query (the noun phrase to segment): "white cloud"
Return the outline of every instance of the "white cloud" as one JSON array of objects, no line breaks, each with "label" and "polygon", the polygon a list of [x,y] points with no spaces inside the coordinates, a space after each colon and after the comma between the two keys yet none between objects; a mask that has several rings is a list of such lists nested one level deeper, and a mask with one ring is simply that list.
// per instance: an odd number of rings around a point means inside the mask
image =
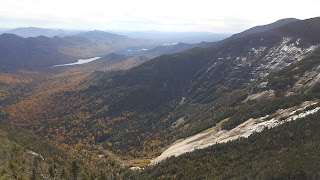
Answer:
[{"label": "white cloud", "polygon": [[102,29],[117,29],[160,30],[191,31],[235,32],[248,28],[254,25],[270,23],[279,19],[289,17],[294,17],[303,19],[316,16],[319,16],[317,7],[320,5],[320,1],[316,0],[306,0],[302,1],[286,0],[278,1],[280,0],[259,1],[249,0],[223,0],[225,1],[207,0],[188,1],[186,0],[164,0],[160,1],[142,0],[116,0],[92,0],[88,1],[80,0],[1,0],[0,13],[1,27],[26,26],[33,26],[61,28]]}]

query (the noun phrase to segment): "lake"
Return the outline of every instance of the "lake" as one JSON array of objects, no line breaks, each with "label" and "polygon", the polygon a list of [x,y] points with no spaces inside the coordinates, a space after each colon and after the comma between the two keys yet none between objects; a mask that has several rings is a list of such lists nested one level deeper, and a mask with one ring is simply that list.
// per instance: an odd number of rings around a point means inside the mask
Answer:
[{"label": "lake", "polygon": [[62,64],[51,66],[53,67],[68,66],[74,65],[78,65],[88,63],[96,60],[102,58],[100,57],[92,57],[94,58],[84,59],[80,59],[76,62],[72,63]]}]

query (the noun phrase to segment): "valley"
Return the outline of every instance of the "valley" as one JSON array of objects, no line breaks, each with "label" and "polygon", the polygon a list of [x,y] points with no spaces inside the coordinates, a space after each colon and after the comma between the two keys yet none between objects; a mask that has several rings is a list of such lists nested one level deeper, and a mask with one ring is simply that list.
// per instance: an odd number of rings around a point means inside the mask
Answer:
[{"label": "valley", "polygon": [[[320,37],[316,34],[320,29],[320,17],[305,20],[287,19],[263,26],[258,26],[220,41],[194,44],[178,43],[171,46],[157,46],[152,40],[140,39],[99,31],[79,32],[75,35],[49,37],[41,36],[24,38],[10,34],[0,34],[0,124],[0,161],[0,176],[10,179],[35,176],[35,179],[67,179],[71,177],[81,179],[231,179],[310,179],[319,177],[319,155],[318,151],[320,82],[319,74],[320,60]],[[116,54],[134,48],[139,49],[133,54]],[[140,47],[155,46],[149,50],[140,48]]]}]

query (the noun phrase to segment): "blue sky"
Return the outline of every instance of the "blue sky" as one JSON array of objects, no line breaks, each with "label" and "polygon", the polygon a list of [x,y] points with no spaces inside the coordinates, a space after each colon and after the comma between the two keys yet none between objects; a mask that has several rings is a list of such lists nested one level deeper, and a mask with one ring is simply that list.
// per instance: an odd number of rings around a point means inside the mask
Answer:
[{"label": "blue sky", "polygon": [[99,30],[137,30],[141,31],[148,30],[171,31],[202,31],[226,33],[235,33],[249,28],[256,25],[260,25],[270,23],[279,19],[291,17],[303,19],[320,16],[319,8],[320,4],[320,0],[269,0],[267,1],[247,0],[163,0],[159,1],[147,0],[53,0],[1,0],[0,13],[0,28],[33,27],[68,29]]}]

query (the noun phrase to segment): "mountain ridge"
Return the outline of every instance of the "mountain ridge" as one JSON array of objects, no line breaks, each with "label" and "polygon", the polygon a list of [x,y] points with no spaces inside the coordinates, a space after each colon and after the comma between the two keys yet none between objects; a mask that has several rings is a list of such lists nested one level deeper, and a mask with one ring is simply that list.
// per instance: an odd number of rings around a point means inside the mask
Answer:
[{"label": "mountain ridge", "polygon": [[95,41],[116,41],[128,39],[128,37],[126,36],[115,34],[107,32],[96,30],[93,31],[81,32],[75,35],[78,36],[83,37],[90,40]]},{"label": "mountain ridge", "polygon": [[233,39],[238,38],[251,34],[253,34],[267,31],[290,23],[300,21],[299,19],[293,18],[284,18],[286,19],[281,19],[272,23],[269,24],[256,26],[244,31],[233,35],[229,38],[226,39]]},{"label": "mountain ridge", "polygon": [[65,36],[68,34],[73,33],[71,32],[67,32],[61,29],[51,29],[47,28],[29,27],[20,27],[22,28],[17,28],[6,31],[3,32],[5,33],[14,34],[18,36],[25,37],[31,37],[44,36],[51,37],[58,36],[60,37]]},{"label": "mountain ridge", "polygon": [[[115,154],[132,162],[135,157],[146,161],[159,155],[168,147],[177,140],[204,132],[211,132],[212,128],[218,126],[225,132],[231,132],[234,128],[247,121],[261,123],[277,118],[279,123],[288,117],[281,114],[299,115],[304,112],[298,108],[306,101],[319,101],[319,71],[319,54],[320,40],[316,32],[320,31],[320,17],[291,23],[263,32],[251,34],[240,38],[230,39],[208,48],[193,48],[178,53],[162,55],[127,70],[115,71],[96,71],[86,74],[74,73],[76,78],[68,79],[66,74],[60,74],[42,79],[38,86],[33,87],[26,96],[11,102],[9,97],[6,101],[10,102],[0,111],[5,123],[25,128],[40,136],[45,136],[56,144],[64,147],[79,159],[87,158],[101,160],[110,155]],[[314,167],[310,169],[299,167],[299,162],[307,163],[301,158],[298,163],[292,163],[292,169],[283,167],[291,167],[283,153],[292,148],[293,152],[289,153],[290,157],[298,157],[294,152],[309,153],[316,156],[317,152],[306,147],[317,147],[317,141],[312,141],[310,134],[318,135],[316,120],[320,113],[306,117],[304,122],[299,120],[261,132],[265,136],[254,134],[248,138],[217,145],[180,156],[176,158],[172,157],[140,173],[129,170],[119,171],[119,176],[129,179],[148,179],[165,178],[180,179],[184,178],[195,179],[209,175],[219,178],[247,178],[280,177],[286,178],[295,177],[310,177],[320,172]],[[126,57],[110,54],[111,61],[106,57],[103,63],[112,63],[112,58],[122,62]],[[291,147],[290,144],[280,145],[289,141],[293,144],[298,144],[306,148]],[[257,167],[251,172],[245,171],[242,167]],[[118,165],[106,164],[107,168],[116,169]],[[305,108],[305,112],[318,107],[312,105]],[[272,163],[266,160],[272,153]],[[256,156],[264,160],[260,162],[252,157]],[[2,80],[3,84],[10,87],[8,81]],[[315,129],[310,129],[308,123],[312,123]],[[300,170],[306,174],[293,174]],[[242,162],[246,162],[245,166],[237,167]],[[274,164],[269,168],[262,168],[269,164]],[[277,173],[273,167],[282,170]],[[120,158],[114,157],[124,164]],[[197,157],[201,157],[201,161],[197,161]],[[286,142],[282,137],[289,138]],[[312,165],[318,165],[314,160]],[[97,65],[101,65],[97,59]],[[308,139],[307,143],[302,139]],[[256,140],[261,139],[261,143]],[[196,172],[191,174],[186,172]],[[242,174],[237,172],[247,172]]]}]

